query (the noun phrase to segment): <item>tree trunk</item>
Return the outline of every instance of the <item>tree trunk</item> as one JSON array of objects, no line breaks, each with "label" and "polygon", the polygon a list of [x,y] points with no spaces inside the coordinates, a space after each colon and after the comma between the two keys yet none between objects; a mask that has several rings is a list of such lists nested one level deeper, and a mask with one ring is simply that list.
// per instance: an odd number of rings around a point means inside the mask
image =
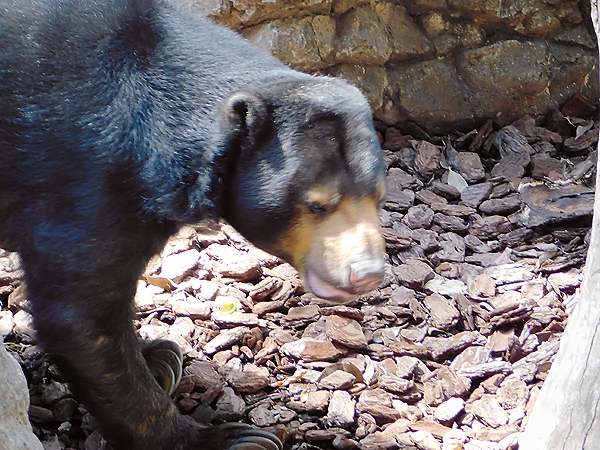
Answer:
[{"label": "tree trunk", "polygon": [[[593,228],[584,277],[576,308],[570,319],[562,340],[560,348],[548,377],[542,388],[525,431],[519,441],[519,450],[600,450],[600,255],[600,195],[595,196]],[[598,20],[598,0],[591,0],[592,19],[597,36],[600,36]],[[596,186],[600,186],[598,174],[598,169]]]}]

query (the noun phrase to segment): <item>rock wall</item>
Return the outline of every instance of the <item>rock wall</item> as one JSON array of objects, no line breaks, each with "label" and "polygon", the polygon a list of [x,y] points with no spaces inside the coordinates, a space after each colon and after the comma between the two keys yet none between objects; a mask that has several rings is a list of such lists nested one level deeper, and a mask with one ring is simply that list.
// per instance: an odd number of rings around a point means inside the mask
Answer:
[{"label": "rock wall", "polygon": [[37,439],[33,433],[27,413],[29,405],[29,394],[25,377],[18,363],[5,349],[0,334],[0,450],[43,450],[42,444]]},{"label": "rock wall", "polygon": [[389,125],[405,126],[411,121],[430,131],[441,132],[456,128],[465,130],[494,117],[504,125],[526,114],[540,114],[560,105],[574,94],[581,93],[593,99],[598,99],[598,57],[587,0],[398,0],[394,1],[336,0],[180,0],[202,14],[236,29],[260,47],[297,69],[309,72],[342,76],[354,82],[365,91],[372,104],[376,117]]}]

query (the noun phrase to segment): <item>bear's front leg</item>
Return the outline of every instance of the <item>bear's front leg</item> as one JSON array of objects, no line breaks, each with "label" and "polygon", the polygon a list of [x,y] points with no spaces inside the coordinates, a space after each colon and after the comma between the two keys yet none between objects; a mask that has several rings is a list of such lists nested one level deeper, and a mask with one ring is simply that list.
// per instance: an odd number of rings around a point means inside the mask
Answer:
[{"label": "bear's front leg", "polygon": [[[142,344],[136,335],[131,321],[133,315],[132,300],[135,293],[137,278],[147,259],[154,249],[143,243],[149,241],[129,236],[126,240],[104,235],[104,239],[93,239],[88,236],[80,245],[57,240],[57,249],[47,239],[42,246],[24,245],[21,251],[27,274],[26,279],[39,338],[46,349],[55,359],[75,394],[98,420],[106,438],[116,449],[139,450],[225,450],[282,450],[282,444],[275,436],[243,424],[230,424],[220,427],[203,427],[181,415],[167,393],[155,379],[154,374],[168,374],[164,388],[171,389],[178,381],[181,355],[176,348],[163,341],[149,347]],[[139,247],[135,248],[135,242],[141,242]]]}]

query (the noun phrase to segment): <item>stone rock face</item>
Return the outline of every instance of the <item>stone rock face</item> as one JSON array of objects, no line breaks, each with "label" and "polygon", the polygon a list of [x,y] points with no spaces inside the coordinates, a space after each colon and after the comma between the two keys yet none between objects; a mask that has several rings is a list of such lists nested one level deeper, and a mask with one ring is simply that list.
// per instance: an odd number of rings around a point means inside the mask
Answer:
[{"label": "stone rock face", "polygon": [[3,450],[43,450],[42,445],[33,434],[27,413],[29,405],[29,394],[25,378],[18,363],[5,349],[0,341],[0,440]]},{"label": "stone rock face", "polygon": [[290,58],[295,61],[295,68],[300,70],[311,71],[319,69],[323,58],[328,58],[332,52],[335,35],[335,21],[327,16],[317,16],[313,18],[304,18],[297,21],[279,19],[251,27],[244,31],[244,35],[265,51],[270,52],[275,56],[283,60]]},{"label": "stone rock face", "polygon": [[525,0],[506,4],[496,1],[462,0],[414,0],[370,2],[362,0],[209,0],[179,0],[193,9],[241,32],[258,46],[299,70],[344,77],[355,83],[364,91],[372,105],[376,117],[390,125],[411,121],[428,130],[439,132],[460,128],[472,128],[492,116],[502,126],[526,114],[541,114],[559,106],[577,92],[592,98],[598,98],[598,66],[596,45],[585,3],[572,0]]}]

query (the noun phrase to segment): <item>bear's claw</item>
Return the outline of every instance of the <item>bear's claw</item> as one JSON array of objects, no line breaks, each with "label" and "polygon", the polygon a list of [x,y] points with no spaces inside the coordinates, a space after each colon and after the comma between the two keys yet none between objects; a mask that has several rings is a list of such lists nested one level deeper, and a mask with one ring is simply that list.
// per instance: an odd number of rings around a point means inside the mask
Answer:
[{"label": "bear's claw", "polygon": [[155,340],[144,344],[142,352],[145,359],[151,371],[159,385],[171,396],[181,381],[183,362],[183,354],[178,345],[171,341],[165,340]]},{"label": "bear's claw", "polygon": [[283,445],[279,438],[269,432],[256,428],[244,423],[228,423],[218,426],[201,427],[199,436],[204,444],[203,448],[209,448],[206,444],[212,444],[212,448],[217,448],[225,450],[283,450]]},{"label": "bear's claw", "polygon": [[283,446],[279,439],[271,433],[257,429],[250,429],[243,432],[241,437],[230,447],[230,450],[282,450]]}]

